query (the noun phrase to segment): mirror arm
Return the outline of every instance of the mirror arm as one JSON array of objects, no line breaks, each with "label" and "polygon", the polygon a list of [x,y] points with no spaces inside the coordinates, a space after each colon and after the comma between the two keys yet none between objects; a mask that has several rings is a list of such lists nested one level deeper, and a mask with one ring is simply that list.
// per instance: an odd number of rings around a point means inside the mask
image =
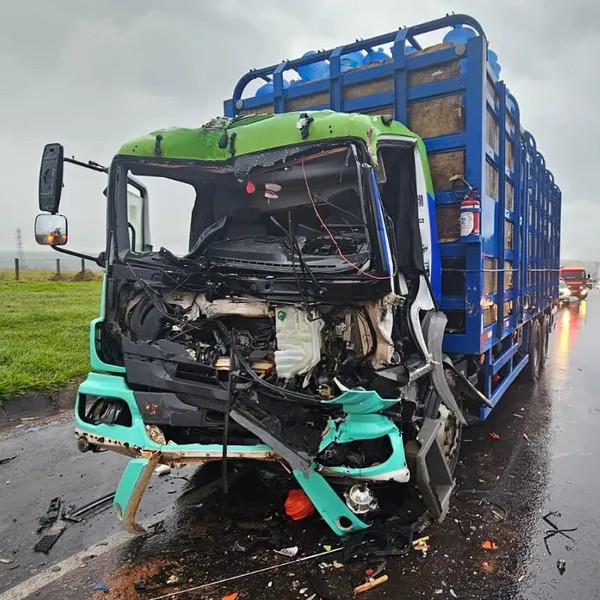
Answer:
[{"label": "mirror arm", "polygon": [[90,255],[81,253],[63,248],[54,245],[50,247],[57,252],[69,255],[88,260],[95,262],[99,267],[105,267],[105,252],[100,253],[97,257]]}]

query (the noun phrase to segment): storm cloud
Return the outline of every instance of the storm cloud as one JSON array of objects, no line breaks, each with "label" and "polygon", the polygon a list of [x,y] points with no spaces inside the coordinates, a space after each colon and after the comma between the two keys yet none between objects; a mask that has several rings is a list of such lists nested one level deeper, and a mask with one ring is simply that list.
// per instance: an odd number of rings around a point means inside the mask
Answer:
[{"label": "storm cloud", "polygon": [[[422,3],[382,0],[371,2],[344,0],[291,2],[259,0],[173,1],[105,0],[101,2],[58,0],[43,3],[24,0],[4,4],[0,24],[0,158],[1,188],[0,249],[12,250],[15,229],[23,229],[25,249],[35,249],[31,227],[37,210],[37,180],[41,150],[46,142],[61,141],[67,153],[107,164],[123,142],[159,128],[177,125],[195,127],[222,113],[222,100],[230,96],[237,79],[249,69],[301,55],[306,49],[325,48],[442,16],[450,10],[470,14],[480,21],[503,69],[501,75],[520,104],[523,124],[533,133],[563,193],[563,256],[600,261],[600,205],[592,188],[600,157],[596,135],[600,129],[598,105],[600,40],[596,25],[600,10],[597,3],[585,0],[524,3],[515,1],[459,0],[451,4],[438,0]],[[79,183],[63,209],[70,221],[72,247],[97,252],[102,248],[104,219],[103,182],[98,180],[93,187]]]}]

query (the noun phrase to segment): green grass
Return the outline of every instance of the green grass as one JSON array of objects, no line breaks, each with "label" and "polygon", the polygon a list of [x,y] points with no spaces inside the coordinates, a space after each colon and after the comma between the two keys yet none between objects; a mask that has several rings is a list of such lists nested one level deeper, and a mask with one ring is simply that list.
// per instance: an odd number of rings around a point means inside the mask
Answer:
[{"label": "green grass", "polygon": [[89,369],[88,339],[89,341],[89,322],[98,315],[101,287],[101,281],[48,281],[49,273],[24,270],[22,280],[16,282],[0,270],[0,399],[29,392],[52,390],[75,383],[84,378]]}]

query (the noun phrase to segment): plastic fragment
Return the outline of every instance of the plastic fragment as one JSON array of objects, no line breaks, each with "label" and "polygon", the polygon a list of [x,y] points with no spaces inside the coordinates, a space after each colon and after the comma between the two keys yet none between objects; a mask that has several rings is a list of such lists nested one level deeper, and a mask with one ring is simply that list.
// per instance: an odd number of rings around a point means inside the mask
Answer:
[{"label": "plastic fragment", "polygon": [[156,475],[160,476],[164,476],[170,473],[171,472],[171,468],[167,465],[163,464],[158,464],[160,465],[157,465],[154,471]]},{"label": "plastic fragment", "polygon": [[35,426],[33,426],[28,429],[28,432],[35,432],[39,431],[39,427]]},{"label": "plastic fragment", "polygon": [[443,589],[436,589],[434,593],[437,595],[439,595],[443,594]]},{"label": "plastic fragment", "polygon": [[457,596],[453,589],[451,587],[449,591],[452,597],[457,598]]},{"label": "plastic fragment", "polygon": [[283,556],[290,558],[291,558],[295,557],[298,553],[299,549],[298,546],[295,546],[291,547],[283,548],[279,550],[275,550],[276,553]]},{"label": "plastic fragment", "polygon": [[333,564],[333,568],[338,569],[343,568],[344,566],[344,564],[337,561],[334,561]]},{"label": "plastic fragment", "polygon": [[376,579],[369,581],[354,588],[354,594],[357,595],[363,593],[388,581],[388,575],[382,575]]},{"label": "plastic fragment", "polygon": [[481,545],[483,549],[490,550],[497,550],[498,548],[497,544],[492,541],[488,540],[486,540]]},{"label": "plastic fragment", "polygon": [[531,442],[529,438],[526,433],[523,433],[523,438],[527,441],[530,446],[531,444]]},{"label": "plastic fragment", "polygon": [[561,576],[565,573],[566,569],[566,564],[565,560],[561,559],[559,559],[556,564],[557,564],[557,568]]},{"label": "plastic fragment", "polygon": [[498,434],[494,432],[489,432],[489,434],[488,434],[492,439],[499,440],[500,438],[499,434]]},{"label": "plastic fragment", "polygon": [[239,592],[235,592],[228,595],[226,595],[222,597],[222,600],[236,600],[239,595]]},{"label": "plastic fragment", "polygon": [[306,494],[301,489],[294,489],[289,490],[287,498],[284,505],[286,514],[288,516],[293,520],[300,520],[310,516],[315,513],[315,508],[313,504]]},{"label": "plastic fragment", "polygon": [[109,589],[107,585],[103,582],[100,582],[95,585],[94,590],[98,590],[108,593]]},{"label": "plastic fragment", "polygon": [[177,583],[179,580],[177,576],[176,575],[172,575],[167,579],[166,583],[170,585]]},{"label": "plastic fragment", "polygon": [[323,547],[327,552],[331,551],[332,547],[331,545],[323,545]]},{"label": "plastic fragment", "polygon": [[0,563],[5,564],[10,564],[14,562],[14,559],[12,559],[0,558]]}]

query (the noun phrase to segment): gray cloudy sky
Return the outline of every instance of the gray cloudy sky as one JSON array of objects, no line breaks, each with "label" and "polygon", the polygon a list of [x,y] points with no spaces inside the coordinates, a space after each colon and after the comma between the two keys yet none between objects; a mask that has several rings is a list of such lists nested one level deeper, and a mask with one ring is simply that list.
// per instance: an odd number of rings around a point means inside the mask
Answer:
[{"label": "gray cloudy sky", "polygon": [[[523,123],[534,135],[563,192],[563,256],[600,261],[600,205],[593,186],[600,162],[599,124],[600,35],[596,26],[600,10],[593,0],[549,0],[527,3],[514,0],[471,0],[412,2],[401,0],[303,0],[214,0],[53,0],[49,2],[3,0],[0,24],[0,160],[1,188],[0,249],[13,250],[15,228],[23,229],[25,249],[37,249],[31,232],[37,208],[37,180],[41,150],[46,142],[61,141],[69,155],[108,163],[123,141],[162,127],[177,125],[196,127],[222,112],[222,100],[230,95],[237,79],[247,70],[301,55],[307,49],[329,47],[441,16],[450,11],[469,13],[480,21],[500,61],[503,77],[520,104]],[[69,218],[72,248],[99,251],[103,244],[104,210],[101,181],[74,186],[62,209]]]}]

